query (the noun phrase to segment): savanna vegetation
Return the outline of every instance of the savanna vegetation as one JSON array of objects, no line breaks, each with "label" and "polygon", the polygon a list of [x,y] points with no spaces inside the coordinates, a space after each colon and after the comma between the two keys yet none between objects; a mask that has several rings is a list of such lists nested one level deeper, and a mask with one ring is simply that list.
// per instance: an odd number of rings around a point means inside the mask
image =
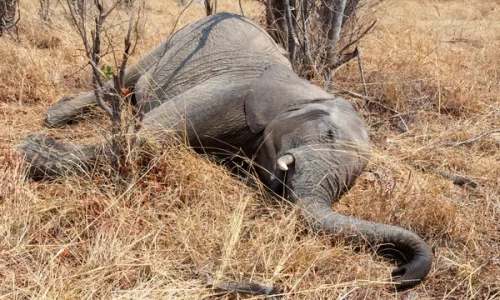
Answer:
[{"label": "savanna vegetation", "polygon": [[[359,41],[366,80],[364,87],[356,60],[340,66],[332,76],[331,91],[349,99],[359,111],[368,126],[373,146],[372,160],[352,190],[333,207],[337,211],[365,219],[402,226],[422,236],[434,251],[434,265],[425,282],[410,290],[396,292],[388,280],[393,265],[366,248],[360,248],[314,232],[301,221],[300,212],[270,196],[251,179],[238,179],[217,163],[195,153],[174,138],[163,147],[153,144],[145,150],[132,149],[127,153],[130,163],[125,180],[117,181],[104,166],[84,175],[70,174],[54,181],[26,181],[22,157],[16,153],[17,144],[31,132],[45,132],[62,142],[91,143],[106,137],[110,127],[108,118],[98,110],[75,124],[54,128],[43,127],[45,109],[64,95],[91,89],[92,76],[84,48],[63,1],[20,0],[20,21],[3,31],[0,40],[0,248],[0,299],[107,299],[112,298],[143,299],[231,299],[241,297],[206,287],[206,274],[223,281],[254,281],[283,288],[288,299],[500,299],[500,27],[499,1],[417,0],[398,1],[386,0],[363,12],[377,22],[372,31]],[[206,15],[203,5],[180,6],[175,0],[143,1],[136,0],[120,7],[109,18],[103,40],[107,53],[102,64],[115,68],[120,57],[131,11],[141,7],[137,30],[138,44],[130,60],[134,61],[177,29]],[[242,0],[241,5],[246,16],[265,26],[265,7],[258,1]],[[217,10],[241,13],[238,0],[219,0]],[[151,160],[145,169],[140,166],[146,150]],[[329,83],[309,73],[310,79],[322,86]],[[39,10],[42,2],[49,6]]]}]

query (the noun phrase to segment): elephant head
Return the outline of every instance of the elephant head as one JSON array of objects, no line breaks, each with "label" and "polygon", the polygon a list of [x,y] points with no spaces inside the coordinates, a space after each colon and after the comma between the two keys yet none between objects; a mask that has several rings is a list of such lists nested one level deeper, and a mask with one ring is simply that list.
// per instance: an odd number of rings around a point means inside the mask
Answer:
[{"label": "elephant head", "polygon": [[[265,129],[263,135],[265,139],[258,153],[258,161],[266,170],[262,176],[274,192],[285,193],[289,199],[302,198],[313,193],[327,199],[337,199],[351,187],[366,165],[369,154],[368,136],[361,121],[350,104],[342,98],[336,98],[295,105],[280,113]],[[284,182],[289,189],[282,189]]]},{"label": "elephant head", "polygon": [[[379,245],[378,251],[393,249],[404,263],[392,272],[393,278],[399,283],[398,287],[407,287],[419,283],[429,272],[432,262],[432,252],[425,242],[415,234],[399,227],[370,222],[332,212],[332,203],[350,188],[363,170],[369,158],[369,141],[365,126],[350,103],[341,98],[336,98],[322,91],[312,100],[294,100],[297,94],[303,95],[308,93],[296,90],[301,83],[304,87],[309,83],[305,82],[299,83],[292,80],[292,84],[281,89],[275,81],[270,81],[274,89],[282,90],[275,97],[288,97],[288,104],[274,106],[280,111],[273,114],[272,106],[255,114],[251,103],[247,105],[247,116],[251,128],[258,130],[257,124],[265,124],[265,118],[272,118],[262,131],[263,138],[256,156],[256,163],[262,167],[259,173],[260,178],[270,189],[296,204],[306,212],[306,219],[318,230],[341,236],[349,240],[364,241],[371,245]],[[286,86],[291,76],[286,80],[280,82]],[[272,78],[281,78],[275,74]]]}]

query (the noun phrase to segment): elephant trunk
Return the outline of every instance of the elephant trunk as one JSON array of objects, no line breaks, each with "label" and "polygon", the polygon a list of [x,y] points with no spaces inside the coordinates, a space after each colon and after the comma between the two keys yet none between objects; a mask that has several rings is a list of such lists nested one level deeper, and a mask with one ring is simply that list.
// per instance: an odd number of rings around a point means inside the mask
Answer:
[{"label": "elephant trunk", "polygon": [[415,285],[422,281],[430,270],[432,262],[432,251],[424,241],[417,235],[409,231],[399,227],[366,221],[343,215],[333,212],[330,205],[323,201],[318,201],[318,199],[302,198],[297,202],[308,214],[307,218],[314,227],[328,233],[341,235],[350,241],[364,241],[371,245],[381,245],[378,249],[381,252],[390,249],[396,250],[399,255],[405,262],[392,272],[392,278],[398,283],[398,287],[403,288]]},{"label": "elephant trunk", "polygon": [[305,148],[288,151],[295,157],[295,163],[289,167],[286,183],[289,189],[287,194],[290,200],[298,204],[306,213],[307,220],[317,229],[328,233],[342,236],[349,241],[364,242],[377,247],[378,252],[382,254],[389,254],[396,258],[400,258],[403,263],[392,272],[392,277],[400,288],[406,288],[417,284],[422,281],[430,270],[432,263],[432,251],[424,241],[417,235],[400,227],[371,222],[336,213],[331,209],[332,201],[336,200],[352,186],[364,167],[365,163],[362,155],[346,151],[309,151]]}]

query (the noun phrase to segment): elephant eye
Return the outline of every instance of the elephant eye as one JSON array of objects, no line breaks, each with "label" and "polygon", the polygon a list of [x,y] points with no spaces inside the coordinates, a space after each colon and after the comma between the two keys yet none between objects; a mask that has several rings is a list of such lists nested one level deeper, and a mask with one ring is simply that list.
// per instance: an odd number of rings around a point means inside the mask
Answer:
[{"label": "elephant eye", "polygon": [[327,132],[326,137],[328,139],[335,140],[335,135],[333,130],[331,129],[330,128]]}]

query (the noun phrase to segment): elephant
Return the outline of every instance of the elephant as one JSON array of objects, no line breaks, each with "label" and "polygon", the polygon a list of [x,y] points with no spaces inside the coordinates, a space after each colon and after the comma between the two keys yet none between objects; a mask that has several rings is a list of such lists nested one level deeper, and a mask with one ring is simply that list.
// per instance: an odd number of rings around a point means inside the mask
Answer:
[{"label": "elephant", "polygon": [[[297,206],[304,212],[305,218],[316,230],[352,241],[378,245],[378,251],[392,249],[401,256],[399,265],[391,274],[397,288],[406,288],[419,284],[426,276],[432,267],[432,250],[418,235],[400,227],[367,221],[339,214],[332,210],[332,204],[351,188],[366,166],[370,156],[370,144],[366,126],[353,106],[345,99],[329,93],[295,74],[286,54],[260,26],[241,16],[228,13],[219,13],[204,18],[181,29],[126,69],[124,82],[126,87],[133,91],[133,102],[143,113],[142,126],[137,134],[154,133],[166,128],[173,131],[197,151],[214,155],[222,159],[236,152],[242,153],[255,163],[259,179],[272,191]],[[18,148],[43,176],[58,175],[64,165],[90,166],[100,151],[97,146],[71,146],[37,135],[27,138]],[[95,93],[91,91],[75,97],[64,97],[46,111],[46,123],[53,127],[72,119],[88,107],[96,104]],[[106,89],[111,90],[113,84],[108,82]]]}]

